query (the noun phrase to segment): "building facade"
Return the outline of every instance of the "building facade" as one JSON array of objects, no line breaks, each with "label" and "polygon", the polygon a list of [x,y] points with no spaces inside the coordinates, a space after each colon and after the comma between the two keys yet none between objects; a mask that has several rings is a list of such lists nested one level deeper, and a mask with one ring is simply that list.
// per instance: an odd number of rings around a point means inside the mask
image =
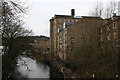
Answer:
[{"label": "building facade", "polygon": [[75,16],[75,12],[73,8],[71,11],[71,15],[56,15],[53,17],[52,18],[51,20],[50,18],[50,43],[51,49],[50,50],[52,54],[57,54],[57,37],[59,33],[59,31],[65,26],[62,26],[69,23],[69,25],[67,26],[69,26],[79,21],[81,18],[77,16]]},{"label": "building facade", "polygon": [[119,39],[120,33],[119,34],[120,26],[120,16],[118,16],[114,15],[112,18],[106,19],[106,21],[103,25],[102,27],[101,25],[100,31],[100,35],[101,45],[101,49],[106,49],[106,51],[110,51],[110,49],[112,53],[119,53],[120,41],[119,43],[120,39],[119,41],[120,37]]},{"label": "building facade", "polygon": [[[120,53],[119,55],[120,47],[120,31],[119,33],[120,27],[120,16],[116,16],[114,13],[113,17],[107,19],[103,19],[99,17],[85,16],[80,17],[76,19],[77,18],[71,18],[67,19],[64,15],[63,22],[59,24],[59,20],[61,21],[62,17],[61,19],[62,16],[59,15],[55,16],[56,18],[51,19],[51,28],[50,26],[51,32],[50,31],[51,40],[51,53],[55,54],[56,55],[67,64],[67,68],[68,66],[72,69],[79,74],[81,74],[78,76],[85,76],[84,78],[90,74],[91,76],[93,73],[99,78],[115,78],[119,73],[120,59],[119,61]],[[72,20],[74,20],[74,23],[72,23]],[[70,19],[71,19],[71,22],[69,22]],[[64,22],[65,19],[65,21],[67,20],[67,22]]]},{"label": "building facade", "polygon": [[[103,26],[101,26],[100,31],[100,46],[101,54],[104,54],[103,59],[105,60],[104,65],[106,62],[107,66],[106,64],[107,67],[105,71],[104,71],[106,74],[109,73],[110,78],[111,77],[115,77],[112,75],[116,74],[117,76],[119,73],[120,59],[119,60],[120,54],[119,55],[120,49],[120,31],[119,33],[120,27],[120,16],[112,15],[114,16],[110,18],[105,20],[105,24],[104,22]],[[107,68],[109,72],[107,72],[106,73]],[[107,63],[108,62],[110,63]]]},{"label": "building facade", "polygon": [[[67,27],[63,28],[59,33],[57,41],[58,45],[57,46],[58,50],[57,53],[58,53],[60,58],[63,60],[67,60],[69,58],[73,57],[74,54],[79,54],[82,47],[85,47],[83,46],[88,45],[88,47],[91,46],[91,48],[93,44],[90,44],[91,41],[94,41],[94,38],[92,37],[96,37],[99,41],[98,33],[99,34],[98,30],[100,27],[98,26],[102,25],[103,21],[104,20],[99,17],[93,17],[87,16],[83,16],[77,23]],[[94,46],[96,46],[95,44]]]}]

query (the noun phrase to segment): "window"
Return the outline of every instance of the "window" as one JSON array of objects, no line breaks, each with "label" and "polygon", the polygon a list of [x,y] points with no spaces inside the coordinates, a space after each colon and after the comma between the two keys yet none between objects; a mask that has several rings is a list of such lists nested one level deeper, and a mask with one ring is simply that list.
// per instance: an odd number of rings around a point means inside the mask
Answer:
[{"label": "window", "polygon": [[102,44],[101,49],[103,49],[103,45]]},{"label": "window", "polygon": [[107,37],[107,40],[110,40],[110,35],[111,37],[110,32]]},{"label": "window", "polygon": [[118,39],[115,40],[118,42]]},{"label": "window", "polygon": [[69,18],[68,20],[68,24],[70,22]]},{"label": "window", "polygon": [[101,41],[103,41],[103,36],[101,34]]},{"label": "window", "polygon": [[71,48],[70,47],[71,53],[73,53],[73,49]]},{"label": "window", "polygon": [[113,22],[113,29],[117,28],[116,27],[116,22]]},{"label": "window", "polygon": [[78,22],[77,18],[76,21],[77,22]]},{"label": "window", "polygon": [[66,27],[66,23],[64,22],[63,24],[63,28],[65,28]]},{"label": "window", "polygon": [[81,37],[81,40],[85,40],[85,38],[83,37]]},{"label": "window", "polygon": [[115,31],[113,34],[113,39],[116,39],[117,37],[117,33]]},{"label": "window", "polygon": [[115,47],[115,43],[113,43],[113,47]]},{"label": "window", "polygon": [[55,25],[56,24],[56,20],[54,20]]},{"label": "window", "polygon": [[120,47],[120,44],[116,44],[116,47]]},{"label": "window", "polygon": [[109,25],[107,28],[107,31],[110,31]]},{"label": "window", "polygon": [[73,18],[72,23],[74,23],[74,19]]},{"label": "window", "polygon": [[59,19],[59,22],[61,22],[61,19]]},{"label": "window", "polygon": [[103,29],[101,28],[100,27],[100,32],[103,33]]},{"label": "window", "polygon": [[68,33],[64,33],[65,38],[67,34]]},{"label": "window", "polygon": [[63,25],[59,24],[59,27],[62,28],[62,26]]},{"label": "window", "polygon": [[64,19],[64,22],[66,22],[66,19]]},{"label": "window", "polygon": [[75,42],[75,38],[72,37],[71,39],[71,43],[74,43]]}]

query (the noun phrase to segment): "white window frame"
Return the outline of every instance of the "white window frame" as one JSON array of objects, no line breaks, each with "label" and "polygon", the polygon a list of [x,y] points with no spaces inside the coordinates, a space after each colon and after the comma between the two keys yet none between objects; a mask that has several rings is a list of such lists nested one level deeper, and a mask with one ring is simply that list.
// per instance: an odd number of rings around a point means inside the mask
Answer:
[{"label": "white window frame", "polygon": [[113,22],[113,29],[116,29],[116,22]]},{"label": "white window frame", "polygon": [[107,36],[107,40],[111,40],[111,35],[110,32]]}]

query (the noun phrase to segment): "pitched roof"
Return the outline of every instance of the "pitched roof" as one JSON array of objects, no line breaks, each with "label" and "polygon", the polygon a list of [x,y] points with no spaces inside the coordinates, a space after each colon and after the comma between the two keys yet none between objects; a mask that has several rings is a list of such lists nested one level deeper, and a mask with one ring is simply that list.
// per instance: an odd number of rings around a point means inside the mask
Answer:
[{"label": "pitched roof", "polygon": [[89,16],[82,16],[82,18],[100,18],[103,19],[101,17]]},{"label": "pitched roof", "polygon": [[70,18],[79,19],[83,17],[81,16],[77,16],[65,15],[55,15],[55,18]]},{"label": "pitched roof", "polygon": [[73,16],[69,15],[55,15],[56,18],[63,18],[61,17],[66,18],[75,18]]}]

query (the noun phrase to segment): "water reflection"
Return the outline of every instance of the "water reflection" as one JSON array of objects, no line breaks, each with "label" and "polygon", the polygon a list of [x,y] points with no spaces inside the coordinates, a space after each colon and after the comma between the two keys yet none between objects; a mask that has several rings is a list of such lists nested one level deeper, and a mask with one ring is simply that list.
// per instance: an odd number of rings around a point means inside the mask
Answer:
[{"label": "water reflection", "polygon": [[1,80],[2,76],[2,55],[0,53],[0,80]]},{"label": "water reflection", "polygon": [[18,59],[17,63],[18,62],[17,66],[15,70],[15,74],[16,78],[49,78],[49,67],[46,65],[42,63],[37,63],[36,60],[34,60],[25,56],[19,56]]}]

